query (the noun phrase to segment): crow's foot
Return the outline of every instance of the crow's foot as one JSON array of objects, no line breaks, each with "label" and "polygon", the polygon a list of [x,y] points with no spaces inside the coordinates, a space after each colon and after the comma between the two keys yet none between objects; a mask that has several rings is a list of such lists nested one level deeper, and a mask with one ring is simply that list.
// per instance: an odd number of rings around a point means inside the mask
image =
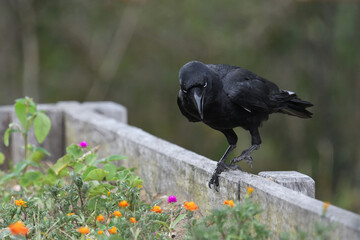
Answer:
[{"label": "crow's foot", "polygon": [[236,165],[234,164],[243,160],[245,160],[246,163],[252,167],[253,158],[251,157],[251,153],[255,150],[259,149],[260,146],[258,145],[252,145],[250,148],[243,151],[240,156],[235,158],[231,160],[230,165]]},{"label": "crow's foot", "polygon": [[208,184],[209,188],[211,188],[211,185],[214,185],[214,189],[218,192],[219,188],[219,177],[222,172],[229,170],[241,170],[240,166],[233,164],[228,165],[224,163],[220,163],[220,161],[217,165],[216,169],[215,169],[211,178]]}]

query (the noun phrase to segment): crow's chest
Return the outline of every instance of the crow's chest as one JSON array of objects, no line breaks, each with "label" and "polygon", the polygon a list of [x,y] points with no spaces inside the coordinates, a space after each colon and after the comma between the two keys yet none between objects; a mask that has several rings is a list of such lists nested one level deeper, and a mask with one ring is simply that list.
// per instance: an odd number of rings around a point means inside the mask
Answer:
[{"label": "crow's chest", "polygon": [[225,98],[220,101],[204,102],[204,117],[203,122],[213,128],[218,129],[225,129],[234,128],[240,126],[245,128],[251,123],[254,116],[253,114],[247,111],[243,108],[233,103]]}]

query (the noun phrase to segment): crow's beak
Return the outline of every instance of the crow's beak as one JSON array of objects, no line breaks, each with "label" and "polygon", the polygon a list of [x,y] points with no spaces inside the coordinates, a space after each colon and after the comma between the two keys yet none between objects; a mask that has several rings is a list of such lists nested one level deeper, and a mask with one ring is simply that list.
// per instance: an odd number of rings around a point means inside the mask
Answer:
[{"label": "crow's beak", "polygon": [[194,101],[198,111],[199,115],[202,121],[203,119],[203,97],[205,92],[204,89],[200,88],[194,88],[193,97],[194,95]]}]

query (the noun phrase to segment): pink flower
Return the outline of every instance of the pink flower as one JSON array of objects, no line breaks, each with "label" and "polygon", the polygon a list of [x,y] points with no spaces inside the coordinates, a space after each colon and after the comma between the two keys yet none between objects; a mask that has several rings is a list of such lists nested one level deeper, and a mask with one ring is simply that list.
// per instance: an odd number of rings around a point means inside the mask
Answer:
[{"label": "pink flower", "polygon": [[173,203],[177,202],[177,200],[175,196],[169,196],[168,201],[168,203]]},{"label": "pink flower", "polygon": [[88,145],[86,141],[81,141],[83,142],[80,142],[79,146],[82,148],[86,148]]}]

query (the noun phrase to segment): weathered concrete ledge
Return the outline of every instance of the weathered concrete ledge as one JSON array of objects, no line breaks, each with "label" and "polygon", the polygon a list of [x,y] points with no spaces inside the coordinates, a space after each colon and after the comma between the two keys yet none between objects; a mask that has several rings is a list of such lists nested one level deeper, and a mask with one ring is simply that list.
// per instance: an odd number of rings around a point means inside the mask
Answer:
[{"label": "weathered concrete ledge", "polygon": [[[121,163],[128,167],[136,167],[138,173],[144,181],[144,187],[148,193],[153,194],[158,193],[175,195],[182,200],[195,201],[203,213],[213,208],[221,206],[224,199],[236,199],[242,201],[246,193],[247,185],[255,188],[251,197],[265,209],[261,216],[263,222],[267,224],[277,237],[282,232],[294,232],[300,229],[308,232],[312,231],[315,222],[320,222],[323,209],[323,203],[304,194],[294,191],[266,178],[238,171],[234,171],[223,173],[220,180],[221,187],[219,193],[215,192],[207,187],[207,183],[216,165],[216,162],[151,135],[140,129],[126,124],[126,110],[118,105],[110,103],[91,103],[81,104],[74,102],[63,102],[51,106],[52,111],[62,111],[62,120],[55,127],[61,127],[63,134],[61,146],[86,140],[92,145],[101,145],[99,154],[103,155],[114,154],[122,154],[129,157]],[[333,231],[332,239],[360,239],[360,216],[356,214],[334,206],[330,206],[323,221],[336,224]],[[0,108],[0,133],[2,132],[1,124],[4,125],[9,117],[5,110]],[[4,148],[0,146],[0,152]]]}]

